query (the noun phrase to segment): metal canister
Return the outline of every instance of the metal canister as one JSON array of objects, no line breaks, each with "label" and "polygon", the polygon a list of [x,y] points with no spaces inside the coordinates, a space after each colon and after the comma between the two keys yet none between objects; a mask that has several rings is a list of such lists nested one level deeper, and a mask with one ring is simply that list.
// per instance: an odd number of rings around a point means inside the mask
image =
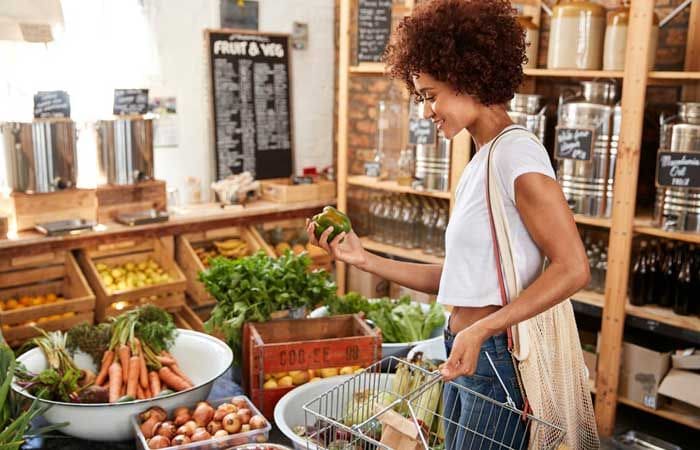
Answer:
[{"label": "metal canister", "polygon": [[598,217],[610,217],[612,210],[612,197],[621,118],[621,108],[615,105],[617,90],[614,83],[604,81],[582,82],[580,93],[568,98],[561,97],[558,114],[558,126],[570,128],[592,128],[594,132],[593,152],[589,161],[566,159],[560,159],[558,163],[557,176],[569,205],[574,213]]},{"label": "metal canister", "polygon": [[541,142],[544,142],[546,126],[546,106],[540,108],[541,100],[541,95],[515,94],[513,98],[508,104],[508,113],[511,119],[516,123],[525,127],[539,138]]},{"label": "metal canister", "polygon": [[134,118],[130,117],[111,120],[98,121],[97,126],[97,157],[99,173],[99,179],[98,184],[114,184],[119,185],[130,184],[153,179],[154,173],[153,136],[152,119],[140,117]]},{"label": "metal canister", "polygon": [[445,191],[449,191],[450,153],[450,141],[439,135],[436,144],[420,144],[416,145],[416,156],[415,177],[421,181],[424,188],[428,190]]},{"label": "metal canister", "polygon": [[75,122],[69,119],[38,119],[30,123],[10,122],[2,124],[0,128],[4,150],[6,183],[14,192],[35,193],[46,193],[75,187],[77,182],[77,139]]},{"label": "metal canister", "polygon": [[[700,189],[689,189],[657,187],[656,200],[654,210],[654,218],[656,225],[669,230],[674,230],[700,232]],[[700,153],[700,103],[679,103],[679,115],[666,119],[662,118],[659,151],[694,153]]]}]

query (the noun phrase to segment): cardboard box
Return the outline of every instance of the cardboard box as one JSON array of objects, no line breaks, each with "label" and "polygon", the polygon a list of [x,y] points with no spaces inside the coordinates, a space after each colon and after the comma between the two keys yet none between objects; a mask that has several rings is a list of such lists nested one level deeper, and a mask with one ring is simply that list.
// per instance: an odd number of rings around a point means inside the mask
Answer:
[{"label": "cardboard box", "polygon": [[405,295],[410,296],[415,302],[430,304],[436,302],[437,296],[414,290],[400,285],[392,282],[391,281],[389,289],[389,296],[392,298],[399,298]]},{"label": "cardboard box", "polygon": [[663,395],[691,405],[700,408],[700,374],[684,370],[676,369],[671,369],[668,374],[663,380],[658,390],[659,393]]},{"label": "cardboard box", "polygon": [[[588,371],[589,379],[595,381],[597,374],[597,338],[596,333],[582,330],[578,332],[582,346],[582,351],[585,365]],[[594,347],[596,351],[591,351]]]},{"label": "cardboard box", "polygon": [[347,290],[348,292],[353,291],[370,298],[379,298],[389,296],[389,282],[386,280],[373,274],[363,271],[351,265],[348,267],[348,281]]},{"label": "cardboard box", "polygon": [[650,408],[656,409],[660,407],[658,392],[661,381],[669,370],[671,361],[669,353],[661,353],[623,341],[623,348],[621,358],[621,369],[618,390],[620,396],[645,405]]},{"label": "cardboard box", "polygon": [[672,367],[677,369],[700,370],[700,350],[696,350],[691,348],[691,349],[677,351],[676,354],[672,355]]}]

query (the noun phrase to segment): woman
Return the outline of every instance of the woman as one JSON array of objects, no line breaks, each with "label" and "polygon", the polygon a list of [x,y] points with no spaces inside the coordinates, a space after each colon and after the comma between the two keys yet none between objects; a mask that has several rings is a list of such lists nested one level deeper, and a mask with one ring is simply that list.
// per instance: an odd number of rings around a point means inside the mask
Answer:
[{"label": "woman", "polygon": [[[456,199],[445,237],[446,254],[444,264],[423,265],[390,260],[365,251],[355,233],[341,234],[328,243],[329,228],[315,241],[312,223],[307,227],[310,239],[325,249],[336,259],[413,289],[437,294],[438,302],[454,307],[445,334],[448,359],[441,369],[444,378],[501,401],[506,401],[505,395],[484,354],[489,353],[518,407],[524,406],[512,359],[508,351],[505,330],[546,310],[583,288],[590,277],[586,254],[570,210],[557,182],[545,148],[528,132],[512,123],[504,105],[512,97],[523,80],[522,64],[525,59],[524,32],[517,23],[508,0],[437,0],[423,3],[399,24],[385,53],[385,61],[392,77],[402,80],[413,95],[423,103],[424,117],[433,121],[446,138],[450,139],[466,128],[474,141],[476,154],[466,167],[456,190]],[[500,183],[507,220],[513,237],[516,267],[525,289],[506,306],[502,305],[497,275],[492,233],[490,227],[485,180],[489,148],[497,137],[492,163]],[[473,417],[474,398],[452,387],[445,390],[445,413],[448,418],[447,449],[480,448],[479,434],[458,432],[453,425],[458,423],[480,433],[513,436],[515,448],[525,435],[522,425],[513,424],[508,428]],[[542,271],[543,256],[550,260],[546,270]]]}]

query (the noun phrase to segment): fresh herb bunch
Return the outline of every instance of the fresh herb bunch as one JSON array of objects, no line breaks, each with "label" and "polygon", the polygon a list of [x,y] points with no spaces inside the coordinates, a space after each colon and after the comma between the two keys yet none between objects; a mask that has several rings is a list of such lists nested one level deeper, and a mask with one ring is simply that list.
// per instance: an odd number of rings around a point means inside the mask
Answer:
[{"label": "fresh herb bunch", "polygon": [[71,355],[75,355],[76,351],[80,350],[89,355],[97,367],[100,366],[103,354],[108,349],[111,339],[112,327],[110,323],[104,323],[93,325],[86,322],[72,327],[67,333],[67,349],[70,351]]},{"label": "fresh herb bunch", "polygon": [[354,292],[350,292],[341,298],[333,298],[326,302],[330,315],[362,313],[378,327],[382,330],[383,341],[389,343],[409,343],[429,338],[434,329],[444,325],[444,311],[441,305],[433,303],[428,311],[424,313],[420,304],[412,302],[410,296],[404,296],[397,300],[386,298],[368,300],[366,297]]},{"label": "fresh herb bunch", "polygon": [[302,307],[311,307],[327,301],[336,295],[336,286],[328,273],[322,270],[309,272],[310,258],[305,254],[295,255],[288,250],[284,255],[276,259],[268,256],[261,252],[248,257],[234,260],[220,257],[211,259],[209,268],[199,274],[199,279],[204,285],[206,289],[218,302],[205,326],[208,332],[222,332],[233,351],[235,363],[240,361],[241,347],[241,333],[244,322],[269,320],[271,312]]},{"label": "fresh herb bunch", "polygon": [[170,348],[174,343],[177,334],[177,330],[172,317],[168,312],[154,305],[145,305],[129,312],[126,314],[133,312],[136,317],[134,329],[135,334],[141,341],[146,343],[157,353]]}]

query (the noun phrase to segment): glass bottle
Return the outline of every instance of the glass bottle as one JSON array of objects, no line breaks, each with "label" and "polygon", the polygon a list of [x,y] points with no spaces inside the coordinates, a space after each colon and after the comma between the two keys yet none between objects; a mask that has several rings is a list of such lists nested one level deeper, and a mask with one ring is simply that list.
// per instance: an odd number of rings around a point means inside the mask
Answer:
[{"label": "glass bottle", "polygon": [[445,257],[445,234],[448,222],[449,217],[448,213],[447,208],[443,206],[440,208],[435,228],[435,238],[434,253],[436,256]]},{"label": "glass bottle", "polygon": [[674,244],[669,242],[666,246],[663,262],[661,266],[660,277],[661,281],[660,286],[658,300],[659,305],[665,307],[672,307],[675,296],[675,283],[677,276],[674,264]]},{"label": "glass bottle", "polygon": [[605,282],[607,270],[607,254],[604,252],[602,252],[598,261],[596,265],[595,272],[596,281],[595,282],[595,291],[599,293],[604,293],[605,287]]},{"label": "glass bottle", "polygon": [[389,225],[385,232],[385,242],[389,245],[400,245],[400,239],[399,235],[401,214],[401,204],[399,196],[394,196],[391,202],[391,207],[389,212],[388,221]]},{"label": "glass bottle", "polygon": [[395,83],[390,83],[388,88],[378,105],[377,126],[377,132],[375,162],[380,164],[380,178],[388,178],[393,179],[396,175],[396,169],[388,166],[389,160],[386,158],[396,158],[400,153],[403,140],[402,125],[405,106],[405,102],[401,93]]},{"label": "glass bottle", "polygon": [[673,309],[676,314],[683,315],[689,315],[694,312],[694,308],[691,303],[691,300],[693,284],[691,268],[691,258],[686,258],[686,259],[678,276],[675,292],[674,305]]},{"label": "glass bottle", "polygon": [[633,266],[632,277],[632,281],[630,293],[630,303],[637,306],[641,306],[645,305],[648,276],[648,271],[647,267],[648,263],[647,256],[647,242],[642,240],[637,257]]},{"label": "glass bottle", "polygon": [[430,224],[432,216],[432,206],[428,199],[423,198],[423,205],[421,217],[421,224],[420,231],[421,229],[420,240],[420,248],[424,251],[422,252],[428,253],[429,242],[430,236],[429,229],[430,231]]},{"label": "glass bottle", "polygon": [[435,254],[436,244],[436,235],[437,233],[436,226],[439,216],[439,204],[433,199],[427,199],[431,204],[430,214],[429,219],[428,226],[426,232],[426,246],[424,250],[428,254]]},{"label": "glass bottle", "polygon": [[422,248],[423,237],[422,228],[422,221],[423,211],[425,207],[423,199],[419,197],[420,198],[414,198],[414,206],[413,231],[412,235],[413,237],[413,248]]},{"label": "glass bottle", "polygon": [[656,240],[652,240],[650,246],[648,247],[647,260],[647,281],[644,304],[657,304],[656,294],[658,293],[656,283],[657,279],[657,275],[660,271],[658,260],[658,243]]},{"label": "glass bottle", "polygon": [[413,180],[411,162],[410,151],[406,149],[401,151],[398,163],[397,184],[404,186],[410,186]]},{"label": "glass bottle", "polygon": [[596,285],[597,279],[595,275],[599,252],[597,251],[597,247],[595,245],[588,247],[587,254],[589,264],[589,269],[591,276],[588,284],[586,289],[592,291],[596,291],[597,287]]}]

